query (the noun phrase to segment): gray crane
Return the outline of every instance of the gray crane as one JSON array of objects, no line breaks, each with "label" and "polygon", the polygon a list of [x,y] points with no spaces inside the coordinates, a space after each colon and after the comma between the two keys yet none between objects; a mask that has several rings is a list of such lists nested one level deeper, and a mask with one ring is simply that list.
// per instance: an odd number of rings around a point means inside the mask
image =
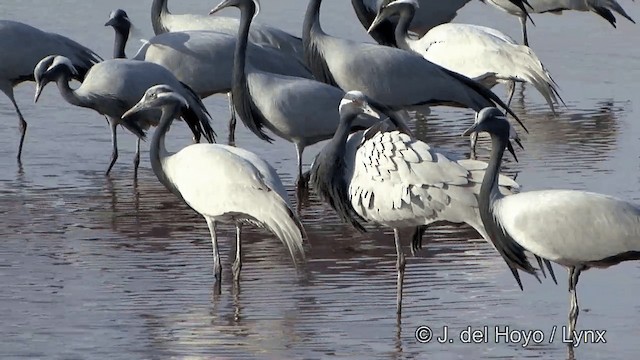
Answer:
[{"label": "gray crane", "polygon": [[34,81],[33,70],[37,63],[44,57],[53,53],[58,53],[70,59],[77,72],[73,78],[82,81],[88,70],[95,64],[103,59],[91,50],[68,38],[58,34],[44,31],[20,22],[7,20],[0,20],[0,89],[10,100],[14,107],[19,120],[19,126],[21,135],[18,148],[17,159],[20,163],[24,140],[27,128],[27,124],[19,108],[14,96],[13,88],[24,81]]},{"label": "gray crane", "polygon": [[[359,89],[371,100],[395,110],[418,108],[433,105],[444,105],[466,107],[478,111],[487,106],[500,105],[522,125],[521,121],[498,96],[477,82],[432,63],[417,54],[403,50],[375,44],[362,43],[334,37],[325,33],[320,24],[320,12],[321,0],[309,0],[304,22],[303,37],[306,62],[317,80],[339,87],[344,90]],[[475,148],[475,138],[472,138],[472,148]]]},{"label": "gray crane", "polygon": [[524,45],[529,45],[526,25],[528,17],[533,22],[529,15],[533,13],[548,13],[561,14],[565,10],[588,11],[594,12],[606,20],[615,28],[616,26],[616,19],[611,10],[613,10],[633,23],[636,23],[619,4],[616,0],[528,0],[529,4],[525,13],[522,8],[515,6],[511,0],[479,0],[484,3],[488,3],[510,14],[518,17],[521,24],[523,40]]},{"label": "gray crane", "polygon": [[[138,51],[133,59],[152,62],[163,66],[170,70],[178,79],[188,85],[202,98],[215,94],[231,93],[233,66],[234,60],[233,55],[236,44],[237,34],[230,35],[214,31],[180,31],[160,34],[147,41]],[[249,42],[247,52],[247,62],[258,69],[272,73],[312,79],[312,75],[301,60],[271,46],[256,44]],[[115,32],[114,57],[125,57],[125,47],[132,24],[124,10],[118,9],[111,12],[109,19],[105,25],[114,27]],[[235,144],[235,132],[236,120],[231,99],[229,100],[231,117],[229,125],[229,144]]]},{"label": "gray crane", "polygon": [[[230,35],[236,35],[238,31],[239,19],[220,16],[210,16],[195,14],[186,14],[178,15],[170,13],[168,9],[168,0],[154,0],[151,9],[151,20],[154,31],[156,35],[167,32],[185,31],[192,30],[212,30],[224,33]],[[269,45],[301,59],[303,58],[303,52],[301,39],[277,28],[262,24],[257,23],[252,26],[249,35],[250,41],[257,44]]]},{"label": "gray crane", "polygon": [[[397,255],[397,314],[401,315],[402,293],[405,265],[405,260],[398,229],[413,228],[412,253],[422,247],[422,235],[428,225],[438,222],[466,223],[475,229],[487,242],[492,242],[483,226],[478,207],[478,197],[481,182],[487,163],[474,160],[450,160],[427,144],[416,139],[391,116],[391,123],[379,123],[366,130],[355,133],[349,137],[349,130],[354,119],[357,115],[371,111],[365,95],[358,91],[349,91],[340,104],[340,125],[334,136],[316,157],[311,170],[311,182],[319,196],[334,209],[344,222],[348,223],[361,232],[366,231],[361,222],[370,222],[393,228]],[[510,178],[500,175],[500,190],[506,195],[514,193],[520,186]],[[523,261],[508,265],[516,276],[518,269],[530,270]]]},{"label": "gray crane", "polygon": [[433,63],[473,79],[490,88],[499,83],[506,83],[509,90],[507,105],[509,106],[515,91],[515,82],[526,82],[534,86],[545,99],[551,110],[555,113],[554,104],[562,100],[558,93],[557,85],[534,52],[527,46],[517,44],[512,38],[493,28],[468,24],[454,23],[443,24],[435,27],[418,39],[408,33],[409,25],[419,9],[419,2],[415,0],[396,0],[382,7],[369,29],[370,32],[387,19],[399,17],[395,37],[399,48],[417,53]]},{"label": "gray crane", "polygon": [[214,273],[219,290],[222,269],[218,249],[216,231],[216,223],[229,223],[236,226],[236,256],[232,267],[234,280],[237,284],[240,278],[241,260],[241,228],[244,223],[266,228],[277,236],[288,249],[295,262],[296,254],[304,258],[303,244],[304,228],[292,209],[286,191],[273,167],[253,153],[243,149],[219,144],[192,144],[173,154],[169,153],[165,146],[165,137],[174,119],[182,114],[195,110],[202,113],[207,112],[200,102],[196,104],[185,99],[183,93],[168,85],[161,84],[149,88],[139,102],[123,115],[123,119],[136,117],[141,112],[151,109],[161,109],[161,114],[157,128],[153,135],[150,147],[150,161],[154,172],[161,183],[193,209],[205,218],[211,234],[214,262]]},{"label": "gray crane", "polygon": [[487,132],[491,135],[492,145],[489,166],[485,173],[480,192],[479,202],[482,221],[488,234],[498,247],[525,249],[539,257],[545,259],[548,270],[552,272],[550,261],[568,268],[569,290],[571,297],[568,332],[573,340],[579,311],[576,286],[581,272],[590,268],[605,268],[624,261],[640,259],[640,206],[609,196],[585,191],[567,190],[544,190],[524,192],[505,197],[498,191],[497,179],[508,136],[508,122],[500,111],[494,108],[486,108],[479,113],[475,123],[464,134]]},{"label": "gray crane", "polygon": [[[419,0],[420,6],[410,24],[409,29],[412,33],[419,37],[424,36],[428,31],[437,26],[452,21],[457,15],[457,11],[472,0],[450,0],[446,1],[438,0]],[[365,29],[369,29],[380,8],[388,4],[393,0],[351,0],[352,5],[359,20]],[[389,18],[382,22],[373,31],[369,32],[373,39],[381,45],[398,47],[394,34],[395,29],[398,22],[397,18]],[[527,0],[507,0],[526,15],[528,2]]]},{"label": "gray crane", "polygon": [[[69,85],[70,78],[78,72],[68,58],[62,56],[50,55],[41,60],[35,67],[34,76],[36,83],[35,99],[36,103],[42,91],[47,84],[52,81],[56,82],[59,90],[64,99],[72,105],[93,109],[108,118],[110,125],[112,140],[112,153],[111,162],[106,172],[107,176],[118,158],[116,127],[120,124],[138,136],[136,143],[136,154],[134,160],[134,176],[136,176],[140,157],[140,134],[126,122],[121,122],[121,116],[138,101],[149,87],[161,83],[166,83],[179,91],[193,106],[192,111],[184,113],[183,117],[193,132],[195,141],[198,143],[202,134],[210,142],[214,142],[214,132],[211,127],[209,114],[204,109],[198,96],[187,86],[180,82],[165,68],[156,64],[142,61],[122,59],[113,59],[104,61],[92,67],[79,88],[72,90]],[[151,114],[142,113],[131,119],[138,124],[139,128],[147,129],[151,126],[157,126],[157,119]]]},{"label": "gray crane", "polygon": [[[297,153],[298,177],[297,184],[298,189],[305,187],[305,181],[302,175],[302,155],[305,147],[332,137],[339,124],[338,106],[344,94],[340,89],[312,80],[275,74],[259,70],[246,61],[246,54],[249,30],[258,5],[252,0],[224,0],[211,11],[212,14],[224,8],[232,6],[238,7],[241,12],[239,32],[235,52],[235,60],[233,74],[232,96],[236,112],[247,127],[263,140],[271,142],[273,139],[264,132],[265,127],[279,137],[294,143]],[[354,123],[354,127],[368,127],[378,120],[370,117],[359,119]]]}]

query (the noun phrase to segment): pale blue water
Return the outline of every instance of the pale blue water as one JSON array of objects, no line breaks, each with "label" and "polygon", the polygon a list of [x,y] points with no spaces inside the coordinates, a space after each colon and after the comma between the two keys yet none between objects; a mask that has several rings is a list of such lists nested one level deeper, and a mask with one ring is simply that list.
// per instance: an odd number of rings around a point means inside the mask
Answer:
[{"label": "pale blue water", "polygon": [[[233,229],[224,227],[220,233],[224,268],[222,294],[214,297],[210,241],[204,221],[166,191],[151,172],[145,147],[137,186],[132,183],[133,136],[119,131],[120,158],[110,179],[103,176],[110,156],[110,134],[103,118],[91,110],[76,108],[63,101],[54,86],[47,87],[38,105],[33,105],[33,83],[18,86],[16,96],[29,125],[21,170],[15,161],[18,137],[17,120],[8,100],[0,96],[0,264],[0,358],[108,359],[311,358],[427,358],[431,359],[530,358],[564,358],[567,352],[558,332],[554,342],[548,342],[552,327],[566,324],[568,301],[565,271],[556,266],[559,285],[526,277],[521,293],[500,257],[468,227],[435,227],[425,235],[431,242],[417,257],[408,257],[402,325],[395,321],[395,253],[390,230],[373,228],[363,236],[342,225],[330,210],[312,197],[302,213],[311,246],[307,263],[297,275],[287,254],[277,240],[262,231],[246,228],[241,290],[232,289],[230,271]],[[536,27],[530,27],[530,43],[558,83],[567,105],[555,118],[537,93],[528,87],[517,93],[512,107],[523,118],[531,134],[523,134],[525,150],[518,153],[520,163],[508,162],[507,169],[526,190],[549,188],[577,188],[606,193],[640,202],[638,91],[640,51],[636,45],[640,29],[621,18],[617,31],[593,14],[572,13],[561,16],[535,15]],[[608,269],[587,271],[581,278],[579,289],[581,311],[578,328],[606,330],[606,344],[587,344],[576,349],[577,359],[635,358],[640,327],[638,292],[640,278],[636,262]],[[103,26],[111,9],[124,7],[144,37],[150,38],[149,1],[134,2],[5,0],[0,5],[0,15],[72,37],[109,59],[114,31]],[[440,336],[444,325],[456,336],[469,325],[474,329],[507,325],[516,330],[542,330],[546,342],[525,347],[518,343],[485,343],[421,344],[413,337],[416,328],[429,325]],[[413,124],[420,138],[453,154],[467,156],[467,141],[458,135],[472,122],[470,111],[435,108],[428,121]],[[295,161],[293,145],[280,141],[267,145],[239,125],[238,144],[263,155],[277,168],[288,188],[292,190]],[[324,1],[322,22],[331,34],[365,41],[367,35],[356,21],[348,1]],[[299,35],[306,1],[264,1],[259,19]],[[463,9],[457,20],[496,27],[519,39],[518,21],[494,9],[474,2]],[[226,139],[227,99],[222,96],[206,99],[219,139]],[[191,0],[169,4],[173,12],[207,12],[216,3]],[[175,149],[190,142],[188,133],[175,126],[171,146]],[[632,17],[640,20],[640,7],[629,0],[620,1]],[[315,146],[306,152],[307,165],[319,147]],[[134,39],[127,49],[131,55],[139,45]],[[504,97],[504,88],[495,87],[496,93]]]}]

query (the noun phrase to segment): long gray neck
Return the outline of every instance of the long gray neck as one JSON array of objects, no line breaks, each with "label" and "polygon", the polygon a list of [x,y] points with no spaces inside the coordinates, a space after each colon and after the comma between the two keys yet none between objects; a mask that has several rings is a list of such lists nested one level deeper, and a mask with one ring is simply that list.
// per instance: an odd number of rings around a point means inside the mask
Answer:
[{"label": "long gray neck", "polygon": [[491,234],[495,232],[498,226],[491,210],[493,201],[502,196],[501,195],[498,188],[498,181],[502,159],[507,143],[508,139],[504,139],[496,135],[492,134],[491,136],[492,142],[492,147],[489,164],[485,173],[481,187],[479,197],[479,209],[482,220],[489,234]]},{"label": "long gray neck", "polygon": [[87,99],[81,97],[71,88],[69,84],[71,80],[71,72],[65,69],[60,72],[56,79],[56,83],[63,98],[69,103],[76,106],[85,107],[91,107],[91,105]]},{"label": "long gray neck", "polygon": [[396,43],[399,48],[406,50],[411,50],[408,42],[409,35],[408,34],[411,23],[415,15],[415,8],[412,6],[405,6],[400,11],[400,17],[394,33]]},{"label": "long gray neck", "polygon": [[347,139],[351,131],[351,127],[357,116],[357,114],[348,114],[341,117],[340,122],[336,131],[331,139],[326,146],[326,149],[330,149],[330,152],[339,157],[343,160],[345,151]]},{"label": "long gray neck", "polygon": [[154,0],[152,4],[151,11],[151,21],[152,25],[155,35],[158,35],[167,32],[166,28],[163,24],[166,17],[170,15],[170,13],[168,10],[167,0]]},{"label": "long gray neck", "polygon": [[310,0],[306,11],[303,26],[303,42],[306,43],[312,41],[312,31],[315,33],[324,34],[320,24],[320,14],[321,0]]},{"label": "long gray neck", "polygon": [[125,50],[126,46],[129,36],[130,29],[123,29],[119,27],[114,27],[115,33],[114,49],[113,54],[114,59],[126,59],[126,55]]},{"label": "long gray neck", "polygon": [[166,105],[162,110],[161,118],[152,138],[150,146],[150,160],[152,169],[159,180],[167,189],[177,196],[182,199],[181,194],[168,177],[164,167],[164,161],[169,155],[169,154],[165,146],[165,136],[179,111],[179,107],[176,105]]},{"label": "long gray neck", "polygon": [[248,40],[251,22],[256,10],[254,2],[249,2],[249,3],[240,7],[241,15],[236,46],[234,53],[233,78],[233,83],[232,88],[234,96],[245,96],[248,90],[245,89],[247,81],[246,76],[246,53],[248,44]]}]

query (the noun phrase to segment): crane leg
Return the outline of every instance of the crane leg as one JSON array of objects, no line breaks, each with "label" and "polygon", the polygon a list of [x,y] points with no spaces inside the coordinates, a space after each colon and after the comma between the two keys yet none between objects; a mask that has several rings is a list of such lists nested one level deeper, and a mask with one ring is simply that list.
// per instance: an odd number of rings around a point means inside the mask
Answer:
[{"label": "crane leg", "polygon": [[27,124],[18,106],[12,93],[11,93],[9,97],[15,109],[19,119],[19,127],[21,136],[20,138],[17,157],[17,160],[20,164],[21,160],[21,155],[27,128]]},{"label": "crane leg", "polygon": [[297,188],[300,189],[306,189],[307,181],[306,177],[304,175],[303,177],[302,168],[302,157],[304,149],[304,147],[299,145],[300,144],[295,144],[297,155],[298,174],[297,177]]},{"label": "crane leg", "polygon": [[516,83],[514,80],[510,80],[507,86],[508,93],[508,97],[507,106],[510,107],[511,102],[513,98],[515,91]]},{"label": "crane leg", "polygon": [[470,159],[475,160],[477,156],[476,153],[476,149],[478,134],[474,132],[470,136],[470,149],[471,147],[470,154]]},{"label": "crane leg", "polygon": [[519,18],[521,24],[523,39],[523,44],[527,46],[529,46],[528,38],[527,34],[526,21],[527,21],[526,14],[522,14],[524,15]]},{"label": "crane leg", "polygon": [[206,216],[206,220],[210,231],[212,242],[212,246],[214,266],[213,268],[216,285],[219,289],[222,278],[221,277],[222,270],[221,267],[220,256],[218,248],[216,230],[216,226],[215,221],[207,217]]},{"label": "crane leg", "polygon": [[227,95],[228,95],[228,99],[230,115],[231,115],[229,123],[229,131],[228,144],[231,146],[235,146],[235,133],[236,123],[237,121],[233,103],[232,94],[230,91]]},{"label": "crane leg", "polygon": [[570,340],[574,341],[574,336],[578,317],[579,313],[579,308],[576,288],[579,278],[580,274],[584,267],[577,266],[575,267],[570,267],[568,270],[569,274],[568,278],[569,284],[570,299],[569,322],[568,332]]},{"label": "crane leg", "polygon": [[112,141],[112,152],[111,161],[105,174],[107,176],[108,176],[118,157],[117,142],[117,137],[116,133],[117,127],[118,124],[116,120],[113,119],[109,119]]},{"label": "crane leg", "polygon": [[239,283],[240,277],[240,272],[242,267],[241,252],[241,231],[242,225],[238,223],[236,226],[236,236],[237,234],[236,243],[236,250],[235,259],[232,265],[233,275],[234,281],[236,284]]},{"label": "crane leg", "polygon": [[136,140],[136,150],[134,158],[134,177],[137,178],[138,169],[140,161],[140,147],[141,139],[138,137]]},{"label": "crane leg", "polygon": [[397,254],[397,261],[396,265],[397,273],[397,313],[398,319],[401,315],[402,307],[403,288],[403,284],[406,261],[405,258],[400,241],[400,237],[398,229],[394,229],[394,233],[395,243]]}]

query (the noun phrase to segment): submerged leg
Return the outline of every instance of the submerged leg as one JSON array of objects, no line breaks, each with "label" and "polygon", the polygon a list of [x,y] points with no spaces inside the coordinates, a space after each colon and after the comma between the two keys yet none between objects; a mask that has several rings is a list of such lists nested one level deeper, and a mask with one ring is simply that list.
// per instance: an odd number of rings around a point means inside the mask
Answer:
[{"label": "submerged leg", "polygon": [[519,18],[521,24],[523,39],[523,44],[527,46],[529,46],[527,32],[526,23],[527,19],[526,14],[522,14],[524,15]]},{"label": "submerged leg", "polygon": [[404,254],[402,250],[399,233],[398,229],[394,229],[394,233],[395,243],[397,254],[397,261],[396,265],[397,273],[397,316],[400,317],[402,308],[402,298],[403,286],[404,274],[406,262]]},{"label": "submerged leg", "polygon": [[579,313],[579,308],[576,288],[579,278],[580,274],[583,268],[579,266],[577,267],[570,267],[568,270],[569,274],[568,278],[569,284],[570,299],[569,322],[569,326],[568,331],[570,340],[574,341],[574,335],[576,327],[578,317]]},{"label": "submerged leg", "polygon": [[214,265],[214,273],[216,284],[220,285],[221,279],[221,265],[220,258],[217,241],[216,230],[216,225],[214,220],[207,217],[205,217],[210,231],[212,242],[212,246]]},{"label": "submerged leg", "polygon": [[240,272],[242,267],[241,252],[241,232],[242,224],[238,223],[236,226],[237,239],[236,240],[236,252],[235,259],[232,265],[233,275],[234,281],[236,284],[239,283],[240,276]]},{"label": "submerged leg", "polygon": [[297,154],[297,163],[298,167],[297,182],[297,188],[300,189],[305,189],[307,184],[307,180],[304,175],[303,177],[302,168],[302,157],[304,149],[304,146],[300,146],[302,145],[296,143],[295,146]]},{"label": "submerged leg", "polygon": [[17,157],[18,162],[21,162],[21,155],[27,128],[27,124],[16,102],[12,90],[11,93],[7,94],[13,105],[15,109],[19,119],[19,127],[21,136],[20,138]]},{"label": "submerged leg", "polygon": [[107,176],[108,176],[118,157],[117,142],[117,137],[116,132],[118,123],[117,121],[113,119],[109,119],[112,141],[112,152],[111,161],[105,174]]},{"label": "submerged leg", "polygon": [[140,161],[140,147],[141,139],[138,137],[136,140],[136,150],[134,158],[134,178],[137,178],[137,174]]},{"label": "submerged leg", "polygon": [[229,108],[230,114],[229,129],[228,144],[231,146],[235,146],[235,135],[236,121],[236,117],[232,98],[232,94],[230,91],[228,94],[227,92],[228,98]]}]

